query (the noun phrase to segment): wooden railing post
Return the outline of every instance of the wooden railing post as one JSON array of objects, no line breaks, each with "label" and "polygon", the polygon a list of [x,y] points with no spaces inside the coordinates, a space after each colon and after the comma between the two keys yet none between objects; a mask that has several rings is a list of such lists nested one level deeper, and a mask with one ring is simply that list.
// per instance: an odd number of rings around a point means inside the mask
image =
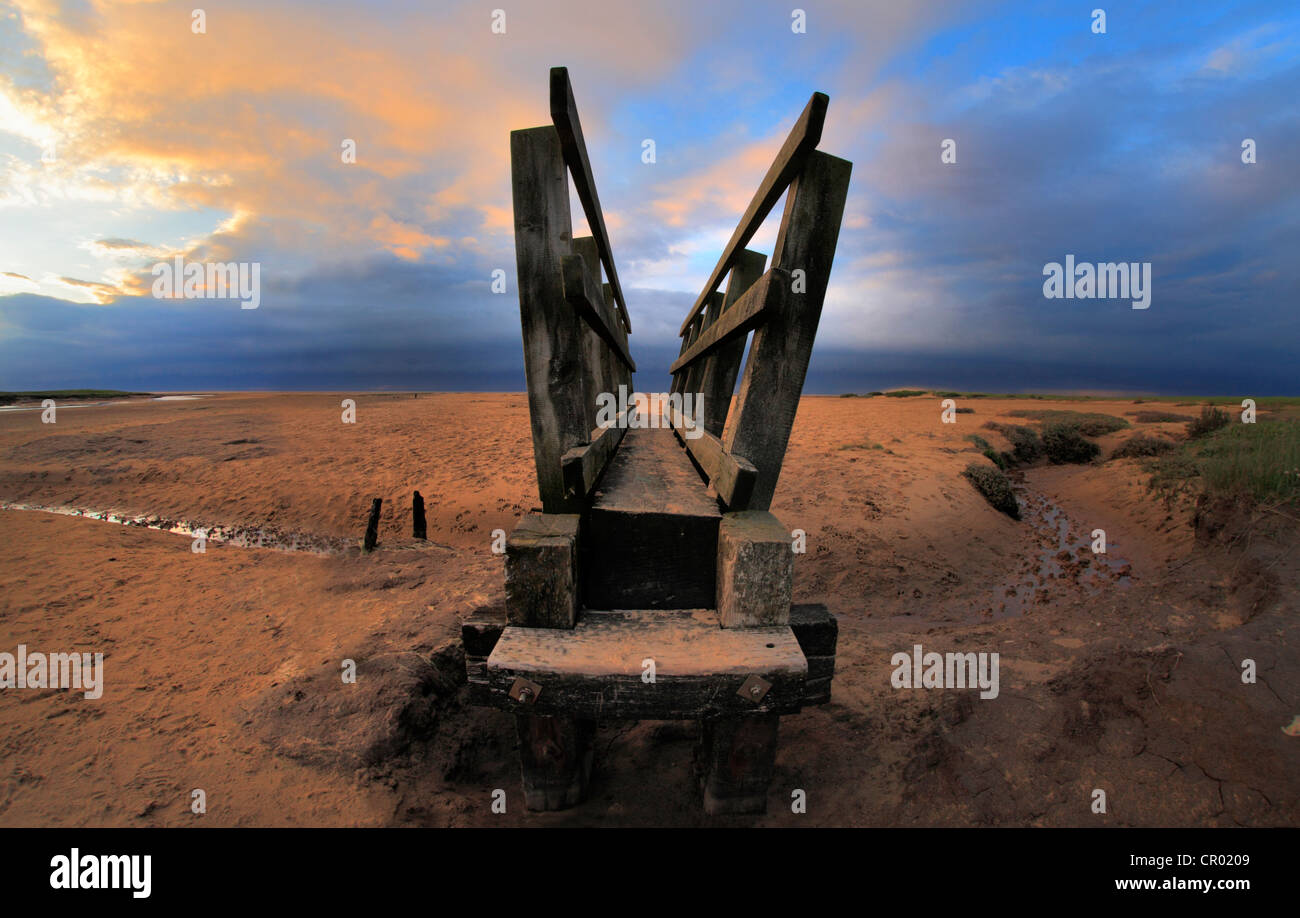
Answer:
[{"label": "wooden railing post", "polygon": [[[722,293],[714,292],[706,301],[705,311],[696,321],[697,333],[693,336],[696,340],[717,320],[721,312],[724,298]],[[692,395],[693,400],[700,390],[700,384],[705,374],[707,366],[712,362],[713,358],[712,354],[691,366],[684,375],[683,393]]]},{"label": "wooden railing post", "polygon": [[[698,338],[701,332],[701,317],[697,316],[690,324],[686,332],[682,337],[683,343],[682,352],[684,353]],[[688,366],[681,371],[674,374],[671,392],[684,392],[690,370]]]},{"label": "wooden railing post", "polygon": [[[582,358],[584,383],[590,401],[588,405],[588,429],[595,429],[597,408],[596,400],[600,393],[610,391],[613,358],[607,345],[585,320],[582,324],[583,352]],[[588,272],[598,284],[601,275],[599,250],[595,237],[576,237],[573,241],[573,253],[582,257]]]},{"label": "wooden railing post", "polygon": [[[613,384],[616,391],[618,384],[627,385],[630,390],[632,373],[630,369],[620,360],[615,361]],[[607,282],[602,285],[602,293],[608,306],[612,311],[616,302],[612,286]],[[627,349],[627,331],[621,324],[617,324],[614,331],[621,341],[625,350]]]},{"label": "wooden railing post", "polygon": [[554,125],[511,132],[511,150],[514,218],[519,295],[534,454],[540,498],[546,513],[578,512],[580,501],[566,496],[560,459],[567,450],[589,439],[588,403],[582,364],[584,322],[564,298],[561,260],[571,249],[571,223],[568,179],[559,136]]},{"label": "wooden railing post", "polygon": [[[704,425],[706,432],[716,437],[722,436],[745,347],[745,338],[741,337],[721,347],[708,361],[699,387],[704,399]],[[761,253],[746,249],[741,252],[731,270],[722,309],[723,314],[763,275],[767,257]]]},{"label": "wooden railing post", "polygon": [[726,428],[725,447],[729,453],[747,458],[759,472],[747,509],[765,510],[770,508],[808,367],[831,270],[848,188],[852,163],[816,150],[810,155],[801,173],[791,183],[771,263],[792,274],[792,290],[783,308],[754,331],[732,423]]},{"label": "wooden railing post", "polygon": [[[679,391],[684,379],[684,371],[672,373],[672,379],[670,388],[670,392],[675,392]],[[681,344],[679,350],[679,357],[685,354],[689,348],[691,339],[690,330],[681,335]]]}]

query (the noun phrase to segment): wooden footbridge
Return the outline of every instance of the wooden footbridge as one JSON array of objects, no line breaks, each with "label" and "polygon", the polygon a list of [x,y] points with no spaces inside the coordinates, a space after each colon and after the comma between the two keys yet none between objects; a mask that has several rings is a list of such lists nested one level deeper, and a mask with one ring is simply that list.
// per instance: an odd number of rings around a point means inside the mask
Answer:
[{"label": "wooden footbridge", "polygon": [[[547,811],[582,801],[592,765],[592,739],[597,722],[616,719],[692,719],[701,722],[700,768],[705,808],[710,813],[763,812],[774,767],[779,718],[830,698],[838,626],[824,607],[791,603],[794,555],[791,532],[769,511],[799,401],[831,271],[852,164],[817,150],[829,98],[814,93],[772,164],[683,324],[680,356],[672,365],[672,393],[703,396],[702,432],[676,400],[642,401],[610,422],[598,424],[598,398],[630,386],[636,366],[627,345],[631,328],[567,72],[557,67],[549,74],[552,124],[511,133],[516,252],[526,377],[541,511],[524,517],[507,540],[505,620],[469,621],[462,629],[473,700],[516,713],[526,805]],[[745,246],[788,189],[772,261]],[[570,178],[593,235],[572,239]],[[654,426],[644,426],[646,411],[660,412]]]}]

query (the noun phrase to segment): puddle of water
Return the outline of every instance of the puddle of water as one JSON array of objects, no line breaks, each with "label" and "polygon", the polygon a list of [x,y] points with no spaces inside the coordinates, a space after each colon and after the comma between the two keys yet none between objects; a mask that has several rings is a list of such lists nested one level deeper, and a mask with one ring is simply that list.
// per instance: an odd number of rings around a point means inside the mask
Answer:
[{"label": "puddle of water", "polygon": [[[274,527],[206,526],[187,520],[174,520],[159,516],[135,516],[111,510],[103,511],[63,506],[48,506],[5,501],[0,501],[0,510],[16,510],[46,512],[61,515],[86,518],[166,532],[191,538],[202,529],[209,542],[254,548],[262,548],[287,552],[303,552],[321,556],[330,556],[359,551],[359,539],[354,539],[280,530]],[[430,548],[452,551],[451,547],[436,542],[427,541],[415,544],[398,544],[393,549],[420,550]]]},{"label": "puddle of water", "polygon": [[[93,407],[133,404],[132,401],[121,401],[89,402],[72,402],[57,404],[57,410],[62,411],[70,408]],[[42,411],[46,409],[41,405],[10,406],[0,407],[0,412],[35,411]]]},{"label": "puddle of water", "polygon": [[1126,559],[1114,552],[1119,543],[1108,538],[1106,554],[1093,553],[1091,531],[1070,518],[1060,506],[1046,496],[1016,485],[1015,489],[1023,523],[1030,528],[1036,547],[1032,555],[1026,558],[1017,574],[998,588],[993,597],[991,614],[987,611],[981,616],[985,621],[1021,616],[1066,594],[1092,596],[1111,588],[1127,588],[1132,582],[1132,566]]}]

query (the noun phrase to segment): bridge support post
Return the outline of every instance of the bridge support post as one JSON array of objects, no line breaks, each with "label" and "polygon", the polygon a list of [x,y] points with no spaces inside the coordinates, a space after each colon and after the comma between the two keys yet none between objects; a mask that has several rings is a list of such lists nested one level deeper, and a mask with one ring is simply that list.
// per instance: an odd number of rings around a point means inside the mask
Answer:
[{"label": "bridge support post", "polygon": [[563,809],[580,803],[585,797],[593,760],[595,724],[590,720],[563,716],[516,714],[516,725],[520,748],[522,785],[527,808],[536,811],[547,811]]},{"label": "bridge support post", "polygon": [[778,738],[779,715],[768,714],[738,718],[706,720],[702,723],[701,755],[704,769],[703,780],[704,809],[710,815],[761,814],[766,812],[768,790],[774,770]]},{"label": "bridge support post", "polygon": [[789,623],[793,580],[793,555],[789,534],[776,516],[766,511],[742,511],[724,514],[719,528],[718,541],[716,599],[721,628],[768,627]]},{"label": "bridge support post", "polygon": [[512,624],[533,627],[570,628],[574,626],[579,603],[578,546],[580,516],[576,514],[532,514],[523,518],[506,540],[505,579],[507,620]]}]

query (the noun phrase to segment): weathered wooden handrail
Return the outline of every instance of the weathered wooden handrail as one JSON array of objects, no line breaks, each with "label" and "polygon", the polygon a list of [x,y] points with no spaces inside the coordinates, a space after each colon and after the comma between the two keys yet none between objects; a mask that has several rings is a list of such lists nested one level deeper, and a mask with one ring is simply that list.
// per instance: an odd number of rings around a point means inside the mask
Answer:
[{"label": "weathered wooden handrail", "polygon": [[800,271],[800,284],[791,291],[787,306],[754,330],[735,406],[735,418],[726,425],[724,444],[728,451],[749,458],[760,472],[748,508],[756,510],[769,510],[781,469],[805,379],[829,281],[849,185],[852,163],[820,151],[814,151],[791,186],[772,258],[773,270]]},{"label": "weathered wooden handrail", "polygon": [[679,334],[684,335],[705,304],[709,296],[717,289],[738,255],[753,236],[782,194],[801,171],[808,157],[815,149],[820,141],[829,99],[824,93],[814,92],[761,183],[697,300],[682,324]]},{"label": "weathered wooden handrail", "polygon": [[[706,360],[697,390],[704,403],[704,425],[707,432],[718,437],[722,437],[746,345],[745,336],[738,336],[722,346]],[[729,274],[722,311],[725,315],[762,275],[767,260],[763,254],[746,249],[739,254]]]},{"label": "weathered wooden handrail", "polygon": [[790,272],[775,268],[766,273],[728,309],[698,335],[683,354],[671,365],[670,372],[676,374],[717,350],[730,341],[747,333],[757,327],[776,311],[782,309],[792,284]]},{"label": "weathered wooden handrail", "polygon": [[568,73],[566,67],[553,67],[550,72],[550,106],[552,121],[558,132],[565,161],[569,169],[575,189],[598,247],[624,327],[629,334],[631,330],[630,319],[618,277],[588,156]]},{"label": "weathered wooden handrail", "polygon": [[[578,513],[587,505],[587,494],[622,437],[596,429],[599,396],[629,384],[636,367],[627,345],[630,326],[566,68],[553,68],[550,75],[551,125],[510,133],[516,253],[525,370],[539,497],[547,514]],[[573,238],[569,187],[577,192],[593,235]],[[601,285],[602,263],[609,283]]]},{"label": "weathered wooden handrail", "polygon": [[704,430],[688,428],[681,413],[669,404],[663,404],[664,421],[671,427],[728,510],[743,510],[747,508],[758,474],[756,467],[743,457],[731,454],[717,437]]},{"label": "weathered wooden handrail", "polygon": [[617,334],[614,325],[615,317],[609,313],[609,307],[600,288],[592,278],[585,261],[579,254],[562,257],[562,277],[565,300],[574,306],[593,331],[601,337],[630,371],[635,372],[636,366],[628,351],[624,336]]},{"label": "weathered wooden handrail", "polygon": [[567,494],[573,498],[584,499],[590,494],[606,465],[618,447],[627,428],[627,413],[625,410],[610,427],[593,429],[591,443],[568,450],[562,458],[563,475]]},{"label": "weathered wooden handrail", "polygon": [[[722,456],[734,461],[743,456],[757,472],[751,488],[732,509],[769,509],[801,394],[822,308],[847,194],[851,164],[817,150],[828,102],[826,95],[814,93],[764,178],[706,284],[681,327],[682,347],[672,367],[673,391],[704,399],[704,429],[718,444],[699,439],[687,447],[712,461],[715,471]],[[788,192],[769,271],[756,281],[764,257],[744,248],[782,194]],[[731,397],[745,343],[750,332],[749,354],[730,423]],[[725,299],[715,291],[729,271],[732,276]]]}]

